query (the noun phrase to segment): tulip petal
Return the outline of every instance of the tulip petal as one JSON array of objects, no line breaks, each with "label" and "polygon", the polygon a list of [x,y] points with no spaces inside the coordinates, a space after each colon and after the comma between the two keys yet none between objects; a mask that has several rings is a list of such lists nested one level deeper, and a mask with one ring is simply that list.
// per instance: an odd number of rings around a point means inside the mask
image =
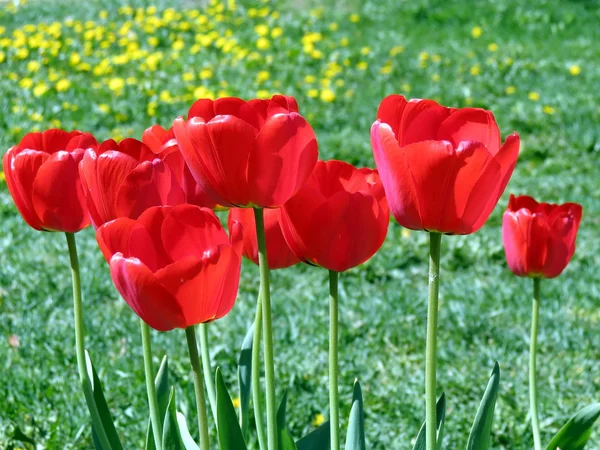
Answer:
[{"label": "tulip petal", "polygon": [[185,195],[172,171],[159,158],[152,161],[145,161],[137,166],[134,170],[129,173],[119,187],[116,202],[116,208],[117,216],[136,218],[147,209],[153,206],[172,206],[185,203]]},{"label": "tulip petal", "polygon": [[158,281],[155,275],[137,258],[125,258],[117,252],[110,260],[110,270],[113,281],[120,294],[137,315],[151,327],[159,331],[168,331],[175,328],[186,328],[185,318],[179,304],[173,297]]},{"label": "tulip petal", "polygon": [[27,150],[19,151],[19,147],[11,147],[5,154],[3,158],[3,169],[6,175],[6,180],[9,191],[18,209],[26,223],[36,230],[40,230],[44,229],[44,225],[36,214],[32,199],[32,190],[35,177],[42,164],[49,158],[48,154],[40,151],[32,150]]},{"label": "tulip petal", "polygon": [[462,141],[477,141],[483,144],[490,151],[492,155],[496,155],[500,148],[500,133],[493,114],[489,111],[478,108],[463,108],[455,111],[444,120],[439,129],[437,139],[450,141],[456,149]]},{"label": "tulip petal", "polygon": [[423,230],[423,225],[419,211],[419,204],[415,184],[406,159],[405,151],[399,147],[392,129],[389,125],[376,121],[371,128],[371,140],[375,162],[382,182],[391,212],[400,225],[410,229]]},{"label": "tulip petal", "polygon": [[405,108],[408,103],[404,96],[396,94],[386,96],[380,104],[377,113],[377,118],[380,122],[388,124],[392,130],[396,138],[398,140],[400,131],[403,113]]},{"label": "tulip petal", "polygon": [[191,256],[200,259],[219,245],[230,242],[219,220],[215,215],[212,210],[191,205],[181,205],[172,209],[165,218],[161,230],[162,241],[166,252],[173,261],[179,260]]},{"label": "tulip petal", "polygon": [[252,203],[261,207],[276,207],[282,205],[298,191],[310,175],[316,163],[318,156],[317,141],[313,130],[303,117],[296,113],[275,115],[267,121],[256,138],[256,147],[250,154],[248,164],[247,181]]},{"label": "tulip petal", "polygon": [[79,161],[74,158],[74,154],[64,151],[54,153],[39,167],[33,183],[32,194],[32,200],[34,209],[46,229],[67,232],[77,232],[89,225],[90,221],[85,201],[85,196],[79,175],[78,165]]},{"label": "tulip petal", "polygon": [[167,139],[167,138],[172,132],[165,129],[159,125],[153,125],[145,130],[142,135],[142,142],[149,147],[154,154],[159,154],[162,150],[163,145]]},{"label": "tulip petal", "polygon": [[400,147],[423,141],[438,140],[438,130],[442,122],[451,114],[453,110],[440,105],[436,102],[432,100],[411,99],[404,108],[397,139]]},{"label": "tulip petal", "polygon": [[188,112],[188,120],[194,117],[200,117],[206,122],[208,122],[218,115],[230,115],[238,117],[240,108],[247,102],[237,97],[225,97],[214,100],[204,98],[197,100],[191,107]]},{"label": "tulip petal", "polygon": [[528,242],[527,239],[528,232],[524,233],[520,226],[524,225],[529,229],[529,225],[518,219],[515,213],[508,211],[504,213],[502,225],[502,236],[506,258],[509,267],[512,272],[519,276],[527,276],[527,266],[526,251]]},{"label": "tulip petal", "polygon": [[65,149],[66,151],[71,152],[75,150],[80,149],[87,150],[85,149],[91,148],[95,149],[98,145],[97,141],[93,135],[89,133],[83,133],[71,139]]}]

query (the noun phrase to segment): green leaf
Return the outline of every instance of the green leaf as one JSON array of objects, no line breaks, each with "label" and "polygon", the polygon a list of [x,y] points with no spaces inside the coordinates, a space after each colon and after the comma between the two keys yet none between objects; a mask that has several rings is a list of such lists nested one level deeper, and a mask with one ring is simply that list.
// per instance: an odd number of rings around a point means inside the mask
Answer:
[{"label": "green leaf", "polygon": [[500,375],[500,371],[498,363],[496,362],[493,369],[488,383],[474,421],[467,444],[467,450],[488,450],[490,446],[491,431],[495,406],[499,387]]},{"label": "green leaf", "polygon": [[546,450],[582,450],[589,439],[593,425],[600,416],[600,402],[584,408],[574,415],[561,429],[549,443]]},{"label": "green leaf", "polygon": [[225,385],[220,369],[216,369],[216,390],[217,412],[217,425],[220,450],[246,450],[246,446],[236,413],[229,394]]},{"label": "green leaf", "polygon": [[281,450],[296,450],[296,445],[286,424],[286,416],[287,394],[287,390],[285,390],[277,412],[278,443],[278,448]]},{"label": "green leaf", "polygon": [[187,422],[185,416],[181,413],[177,411],[177,421],[179,426],[180,434],[186,450],[200,450],[199,447],[193,439],[191,435],[187,426]]},{"label": "green leaf", "polygon": [[164,420],[163,426],[162,445],[163,450],[186,450],[182,440],[177,417],[176,408],[175,391],[173,387],[171,387],[166,414]]},{"label": "green leaf", "polygon": [[330,450],[330,423],[331,422],[327,421],[322,424],[316,429],[306,435],[296,442],[296,446],[297,450]]},{"label": "green leaf", "polygon": [[345,450],[366,450],[364,426],[364,414],[362,393],[358,380],[355,380],[353,392],[353,397],[348,426]]},{"label": "green leaf", "polygon": [[[93,396],[103,427],[113,450],[122,450],[123,448],[114,424],[110,411],[103,393],[100,380],[96,372],[88,352],[86,349],[85,354],[87,372],[92,386]],[[103,450],[97,437],[96,430],[92,426],[92,436],[95,447],[99,450]]]},{"label": "green leaf", "polygon": [[[437,450],[441,450],[443,441],[444,431],[446,404],[445,393],[442,393],[436,404],[436,418],[437,440]],[[426,450],[426,423],[424,422],[421,427],[414,445],[413,450]]]},{"label": "green leaf", "polygon": [[[155,378],[155,385],[159,410],[159,417],[161,421],[163,421],[167,410],[169,399],[168,370],[168,358],[166,354],[162,360],[159,369]],[[151,421],[149,418],[146,437],[146,443],[145,450],[156,450]]]},{"label": "green leaf", "polygon": [[243,436],[247,437],[249,422],[248,416],[249,414],[249,405],[251,393],[252,356],[252,352],[254,332],[254,323],[248,330],[246,335],[243,341],[241,351],[238,360],[238,381],[240,396],[240,422]]}]

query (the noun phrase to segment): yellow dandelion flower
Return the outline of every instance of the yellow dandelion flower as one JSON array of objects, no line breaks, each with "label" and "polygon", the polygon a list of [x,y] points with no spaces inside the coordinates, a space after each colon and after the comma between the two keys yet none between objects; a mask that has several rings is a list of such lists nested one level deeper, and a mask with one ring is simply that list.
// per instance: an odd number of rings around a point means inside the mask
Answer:
[{"label": "yellow dandelion flower", "polygon": [[6,178],[6,176],[4,172],[5,171],[0,171],[0,182],[5,182]]},{"label": "yellow dandelion flower", "polygon": [[511,66],[512,65],[514,61],[513,58],[509,57],[506,57],[504,61],[507,66]]},{"label": "yellow dandelion flower", "polygon": [[311,52],[311,57],[314,59],[322,59],[323,57],[323,52],[320,50],[319,50],[316,49]]},{"label": "yellow dandelion flower", "polygon": [[403,83],[401,86],[401,91],[405,93],[409,93],[411,91],[412,87],[409,83]]},{"label": "yellow dandelion flower", "polygon": [[398,45],[393,47],[390,50],[389,55],[392,56],[392,57],[404,52],[405,48],[401,45]]},{"label": "yellow dandelion flower", "polygon": [[308,84],[316,82],[316,77],[313,75],[306,75],[304,78],[305,83],[309,83]]},{"label": "yellow dandelion flower", "polygon": [[328,27],[330,31],[337,31],[339,27],[337,23],[335,22],[333,22],[329,24]]},{"label": "yellow dandelion flower", "polygon": [[71,87],[71,83],[70,80],[66,79],[61,79],[56,82],[55,87],[58,92],[62,92],[66,91]]},{"label": "yellow dandelion flower", "polygon": [[320,99],[325,102],[332,102],[334,101],[336,96],[335,95],[334,91],[330,89],[323,89],[320,94]]},{"label": "yellow dandelion flower", "polygon": [[16,58],[21,60],[26,59],[29,55],[29,51],[25,48],[19,48],[15,54]]},{"label": "yellow dandelion flower", "polygon": [[37,61],[29,61],[27,65],[27,70],[34,73],[38,71],[40,67],[40,63]]},{"label": "yellow dandelion flower", "polygon": [[338,87],[343,87],[345,85],[345,81],[342,79],[338,79],[335,81],[335,85]]},{"label": "yellow dandelion flower", "polygon": [[199,75],[201,79],[208,79],[212,78],[213,74],[212,70],[208,68],[206,68],[202,70]]},{"label": "yellow dandelion flower", "polygon": [[402,238],[407,239],[411,236],[411,231],[409,229],[403,228],[401,234]]},{"label": "yellow dandelion flower", "polygon": [[173,50],[178,51],[182,50],[185,46],[185,44],[183,40],[180,39],[173,42],[172,47]]},{"label": "yellow dandelion flower", "polygon": [[498,49],[498,45],[495,43],[490,43],[488,46],[488,50],[491,52],[496,52]]},{"label": "yellow dandelion flower", "polygon": [[325,418],[323,414],[319,413],[317,414],[316,414],[312,421],[312,425],[315,427],[319,427],[321,425],[325,422]]},{"label": "yellow dandelion flower", "polygon": [[581,73],[581,69],[580,66],[576,65],[572,65],[569,67],[569,71],[571,75],[576,76],[580,74]]},{"label": "yellow dandelion flower", "polygon": [[371,50],[370,47],[367,46],[362,48],[361,49],[360,53],[365,56],[370,54]]},{"label": "yellow dandelion flower", "polygon": [[264,70],[263,70],[259,72],[258,71],[257,77],[256,79],[258,83],[262,83],[270,79],[270,74],[268,71]]},{"label": "yellow dandelion flower", "polygon": [[365,61],[361,61],[357,63],[356,68],[359,70],[366,70],[368,67],[368,63]]},{"label": "yellow dandelion flower", "polygon": [[270,48],[270,42],[267,38],[263,37],[260,37],[256,42],[256,47],[260,50],[266,50]]},{"label": "yellow dandelion flower", "polygon": [[36,122],[41,122],[43,119],[43,117],[40,113],[36,112],[35,112],[30,115],[30,117],[31,119]]},{"label": "yellow dandelion flower", "polygon": [[267,90],[261,89],[263,90],[258,90],[256,95],[257,95],[258,98],[270,98],[271,96],[270,92]]},{"label": "yellow dandelion flower", "polygon": [[78,52],[77,54],[76,52],[70,55],[69,60],[70,65],[75,66],[77,66],[81,61],[81,57]]},{"label": "yellow dandelion flower", "polygon": [[353,23],[358,23],[360,20],[360,15],[358,14],[352,14],[349,16],[349,20]]},{"label": "yellow dandelion flower", "polygon": [[383,74],[387,74],[391,73],[392,69],[392,68],[391,64],[386,64],[380,68],[380,73]]},{"label": "yellow dandelion flower", "polygon": [[128,85],[133,85],[137,84],[137,78],[132,76],[125,78],[125,83]]},{"label": "yellow dandelion flower", "polygon": [[272,29],[271,33],[271,37],[275,39],[279,38],[283,33],[283,29],[280,27],[276,27]]},{"label": "yellow dandelion flower", "polygon": [[438,74],[433,74],[431,78],[433,82],[439,82],[440,80],[440,75]]},{"label": "yellow dandelion flower", "polygon": [[544,105],[542,109],[543,113],[548,114],[546,115],[551,115],[555,114],[556,110],[554,107],[548,105]]},{"label": "yellow dandelion flower", "polygon": [[159,39],[157,37],[153,36],[147,39],[148,44],[153,47],[157,47],[159,43]]},{"label": "yellow dandelion flower", "polygon": [[121,78],[115,77],[117,78],[111,78],[108,83],[108,85],[109,89],[116,92],[122,90],[125,84],[123,79]]},{"label": "yellow dandelion flower", "polygon": [[190,72],[187,72],[182,74],[182,80],[187,82],[192,81],[193,81],[195,77],[194,73]]},{"label": "yellow dandelion flower", "polygon": [[438,54],[433,54],[431,58],[432,62],[437,63],[441,61],[441,56]]},{"label": "yellow dandelion flower", "polygon": [[528,98],[532,101],[538,101],[540,98],[540,94],[537,92],[533,91],[528,94]]},{"label": "yellow dandelion flower", "polygon": [[479,65],[477,64],[473,66],[472,66],[470,70],[471,75],[476,76],[477,76],[480,74],[481,70]]},{"label": "yellow dandelion flower", "polygon": [[505,91],[507,95],[511,95],[515,93],[516,91],[516,87],[511,85],[512,86],[508,86]]},{"label": "yellow dandelion flower", "polygon": [[319,92],[317,89],[311,88],[313,89],[309,89],[307,92],[308,97],[313,98],[315,98],[319,96]]},{"label": "yellow dandelion flower", "polygon": [[43,96],[48,90],[48,86],[43,82],[40,82],[34,87],[33,92],[34,96],[39,97]]},{"label": "yellow dandelion flower", "polygon": [[236,397],[232,399],[232,403],[234,407],[235,408],[239,408],[241,403],[239,397]]},{"label": "yellow dandelion flower", "polygon": [[419,53],[419,60],[422,61],[427,61],[429,58],[429,56],[428,52],[423,51]]},{"label": "yellow dandelion flower", "polygon": [[269,29],[267,25],[263,24],[259,24],[261,25],[256,25],[254,28],[255,33],[259,35],[260,36],[265,36],[269,33]]},{"label": "yellow dandelion flower", "polygon": [[475,26],[471,31],[471,35],[476,39],[482,36],[483,32],[483,29],[479,26]]},{"label": "yellow dandelion flower", "polygon": [[340,43],[340,46],[345,47],[349,45],[349,39],[345,37],[341,39],[339,43]]}]

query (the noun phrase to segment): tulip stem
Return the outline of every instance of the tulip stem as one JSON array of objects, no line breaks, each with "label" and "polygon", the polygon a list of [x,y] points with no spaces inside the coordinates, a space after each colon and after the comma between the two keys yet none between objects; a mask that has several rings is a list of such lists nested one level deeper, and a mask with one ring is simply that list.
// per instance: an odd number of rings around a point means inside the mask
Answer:
[{"label": "tulip stem", "polygon": [[94,397],[93,389],[88,374],[85,354],[83,312],[79,262],[78,257],[75,235],[72,233],[65,233],[69,252],[72,281],[74,308],[74,320],[77,362],[80,380],[88,408],[91,416],[93,428],[103,448],[110,450],[112,447],[105,431]]},{"label": "tulip stem", "polygon": [[534,450],[542,450],[537,404],[536,369],[536,362],[537,340],[540,303],[540,278],[533,278],[533,294],[532,313],[531,334],[530,343],[529,376],[530,400],[531,422],[534,441]]},{"label": "tulip stem", "polygon": [[425,388],[426,394],[426,450],[436,450],[437,444],[436,397],[437,334],[438,314],[439,278],[439,270],[441,239],[442,234],[435,232],[430,232],[429,284],[427,324],[426,359],[426,374],[425,372],[426,384]]},{"label": "tulip stem", "polygon": [[338,272],[329,270],[329,287],[330,319],[329,342],[329,386],[330,408],[330,426],[331,450],[339,450],[339,404],[338,381],[338,319],[339,315],[338,300]]},{"label": "tulip stem", "polygon": [[152,429],[155,446],[157,450],[162,450],[162,425],[159,410],[155,384],[155,375],[152,362],[152,353],[150,333],[150,328],[141,318],[140,320],[143,349],[143,354],[146,384]]},{"label": "tulip stem", "polygon": [[267,257],[263,212],[263,208],[254,208],[254,212],[257,236],[260,276],[260,296],[262,307],[262,315],[264,342],[265,376],[266,396],[268,450],[277,450],[278,443],[276,415],[275,381],[271,309],[270,294],[269,268]]},{"label": "tulip stem", "polygon": [[216,398],[214,382],[212,375],[211,359],[210,357],[208,337],[208,323],[199,323],[200,335],[200,347],[204,377],[204,381],[206,385],[207,393],[212,413],[215,423],[217,423]]},{"label": "tulip stem", "polygon": [[267,448],[262,405],[260,381],[260,349],[262,325],[262,305],[260,292],[257,299],[257,305],[254,324],[254,331],[252,351],[252,358],[251,377],[253,401],[254,414],[257,434],[260,450],[264,450]]},{"label": "tulip stem", "polygon": [[200,450],[209,450],[209,437],[206,404],[203,382],[202,368],[200,361],[194,326],[190,326],[185,329],[189,353],[190,360],[192,367],[193,378],[195,394],[197,406],[197,415],[200,439]]}]

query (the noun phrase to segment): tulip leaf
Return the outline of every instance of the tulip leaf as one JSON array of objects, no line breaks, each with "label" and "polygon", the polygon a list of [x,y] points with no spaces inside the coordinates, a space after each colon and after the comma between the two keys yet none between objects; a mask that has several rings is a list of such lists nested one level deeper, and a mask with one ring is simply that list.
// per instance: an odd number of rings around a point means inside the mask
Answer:
[{"label": "tulip leaf", "polygon": [[[441,450],[444,436],[444,430],[446,406],[445,393],[442,393],[436,404],[436,417],[437,437],[436,441],[437,443],[436,450]],[[421,427],[412,450],[426,450],[426,422],[424,422]]]},{"label": "tulip leaf", "polygon": [[587,442],[589,440],[593,425],[600,416],[600,402],[584,408],[574,415],[560,430],[549,443],[545,450],[580,450],[584,449]]},{"label": "tulip leaf", "polygon": [[279,450],[296,450],[296,445],[286,424],[286,417],[287,395],[287,390],[285,390],[277,412],[278,445]]},{"label": "tulip leaf", "polygon": [[[166,354],[162,360],[159,369],[155,378],[155,385],[159,411],[159,419],[163,422],[167,410],[169,399],[168,370],[168,358]],[[146,443],[145,450],[154,450],[156,449],[151,421],[149,419],[148,424],[146,438]]]},{"label": "tulip leaf", "polygon": [[[103,392],[100,380],[96,372],[88,352],[85,350],[86,367],[89,379],[92,386],[93,396],[94,402],[100,416],[102,426],[111,446],[112,450],[122,450],[123,448],[117,432],[108,406]],[[94,425],[92,427],[92,436],[95,447],[99,450],[103,450],[97,435]]]},{"label": "tulip leaf", "polygon": [[200,450],[198,446],[192,437],[187,426],[187,422],[185,416],[181,413],[177,411],[176,415],[181,437],[186,450]]},{"label": "tulip leaf", "polygon": [[217,413],[217,426],[220,450],[246,450],[247,448],[238,420],[236,413],[219,368],[216,369],[216,391]]},{"label": "tulip leaf", "polygon": [[163,450],[186,450],[182,440],[177,418],[176,407],[175,392],[174,387],[171,387],[169,395],[167,410],[164,419],[163,427],[162,444]]},{"label": "tulip leaf", "polygon": [[355,380],[353,391],[353,397],[349,420],[346,441],[345,450],[365,450],[366,448],[364,426],[364,413],[362,392],[358,380]]},{"label": "tulip leaf", "polygon": [[498,363],[496,362],[493,369],[488,383],[474,421],[467,444],[467,450],[488,450],[490,447],[492,423],[499,386],[500,376],[500,371]]},{"label": "tulip leaf", "polygon": [[238,360],[238,381],[240,396],[240,404],[239,408],[240,416],[240,423],[243,435],[246,439],[249,425],[249,405],[251,393],[252,359],[252,354],[254,331],[254,323],[248,330],[246,335],[243,341],[241,351]]},{"label": "tulip leaf", "polygon": [[317,428],[297,441],[296,446],[297,450],[330,450],[330,422],[326,421]]}]

